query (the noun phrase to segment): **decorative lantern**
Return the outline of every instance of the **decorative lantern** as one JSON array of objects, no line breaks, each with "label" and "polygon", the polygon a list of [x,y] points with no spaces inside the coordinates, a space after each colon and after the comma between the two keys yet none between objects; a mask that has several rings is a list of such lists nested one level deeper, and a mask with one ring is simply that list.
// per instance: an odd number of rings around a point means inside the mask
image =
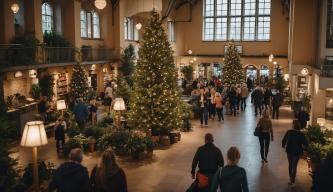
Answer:
[{"label": "decorative lantern", "polygon": [[95,0],[94,4],[97,9],[101,10],[105,8],[107,4],[106,0]]},{"label": "decorative lantern", "polygon": [[142,24],[140,22],[136,24],[136,29],[139,30],[142,28]]},{"label": "decorative lantern", "polygon": [[30,71],[29,69],[29,77],[32,78],[36,78],[37,76],[37,71],[35,69],[31,69]]},{"label": "decorative lantern", "polygon": [[17,78],[24,76],[23,75],[22,71],[17,71],[14,73],[14,77]]}]

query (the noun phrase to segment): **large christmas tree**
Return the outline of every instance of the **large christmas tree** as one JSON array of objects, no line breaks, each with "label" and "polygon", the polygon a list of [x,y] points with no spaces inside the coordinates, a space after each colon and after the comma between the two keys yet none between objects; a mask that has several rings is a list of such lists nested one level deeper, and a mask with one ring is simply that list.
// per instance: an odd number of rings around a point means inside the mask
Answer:
[{"label": "large christmas tree", "polygon": [[232,42],[228,42],[227,47],[227,52],[225,53],[223,70],[222,79],[223,83],[226,83],[230,85],[233,84],[237,84],[245,81],[245,78],[244,71],[241,65],[240,60],[240,56],[238,51],[234,43]]},{"label": "large christmas tree", "polygon": [[174,61],[172,54],[173,53],[164,30],[158,14],[154,10],[151,14],[151,18],[149,24],[146,28],[144,33],[139,52],[139,58],[134,75],[134,80],[133,91],[131,97],[131,110],[129,116],[134,127],[145,130],[152,129],[153,132],[158,132],[162,134],[166,134],[171,130],[180,127],[182,115],[180,110],[180,96],[176,81],[177,77]]},{"label": "large christmas tree", "polygon": [[78,62],[74,65],[73,72],[70,84],[70,94],[75,98],[84,98],[87,96],[88,90],[88,81],[87,77],[86,72],[83,66],[80,62]]}]

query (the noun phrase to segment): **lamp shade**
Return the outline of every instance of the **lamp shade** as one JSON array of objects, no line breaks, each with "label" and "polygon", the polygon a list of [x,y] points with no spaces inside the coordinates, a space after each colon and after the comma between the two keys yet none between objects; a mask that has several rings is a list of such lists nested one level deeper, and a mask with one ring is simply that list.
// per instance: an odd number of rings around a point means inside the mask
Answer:
[{"label": "lamp shade", "polygon": [[106,0],[95,0],[94,4],[96,8],[101,10],[105,8],[107,4]]},{"label": "lamp shade", "polygon": [[19,10],[19,5],[17,3],[13,3],[11,6],[11,9],[14,14],[16,14]]},{"label": "lamp shade", "polygon": [[121,98],[115,98],[115,101],[113,109],[117,111],[121,111],[126,109],[125,106],[124,100]]},{"label": "lamp shade", "polygon": [[66,109],[66,105],[65,100],[58,100],[57,103],[57,110],[61,110]]},{"label": "lamp shade", "polygon": [[46,134],[43,122],[41,121],[32,121],[26,123],[21,141],[21,146],[28,147],[35,147],[45,145],[48,143]]},{"label": "lamp shade", "polygon": [[326,119],[324,118],[317,118],[317,124],[321,126],[325,126],[326,122]]}]

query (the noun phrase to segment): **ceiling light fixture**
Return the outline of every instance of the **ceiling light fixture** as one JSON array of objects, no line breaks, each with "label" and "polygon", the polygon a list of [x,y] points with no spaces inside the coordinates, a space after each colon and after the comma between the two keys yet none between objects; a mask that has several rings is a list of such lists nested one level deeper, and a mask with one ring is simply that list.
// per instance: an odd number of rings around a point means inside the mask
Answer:
[{"label": "ceiling light fixture", "polygon": [[107,4],[106,0],[95,0],[94,4],[97,9],[101,10],[105,8]]},{"label": "ceiling light fixture", "polygon": [[11,9],[14,14],[16,14],[19,10],[20,8],[18,4],[17,3],[14,3],[11,5]]}]

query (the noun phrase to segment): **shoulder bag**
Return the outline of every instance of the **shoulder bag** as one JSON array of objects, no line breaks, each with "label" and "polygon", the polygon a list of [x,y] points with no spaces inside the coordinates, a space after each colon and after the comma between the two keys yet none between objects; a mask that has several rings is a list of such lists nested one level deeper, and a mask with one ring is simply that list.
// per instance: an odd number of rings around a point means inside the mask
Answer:
[{"label": "shoulder bag", "polygon": [[260,119],[257,125],[253,134],[255,134],[253,135],[259,137],[260,136],[262,131],[261,132],[262,128],[261,125],[261,121]]}]

